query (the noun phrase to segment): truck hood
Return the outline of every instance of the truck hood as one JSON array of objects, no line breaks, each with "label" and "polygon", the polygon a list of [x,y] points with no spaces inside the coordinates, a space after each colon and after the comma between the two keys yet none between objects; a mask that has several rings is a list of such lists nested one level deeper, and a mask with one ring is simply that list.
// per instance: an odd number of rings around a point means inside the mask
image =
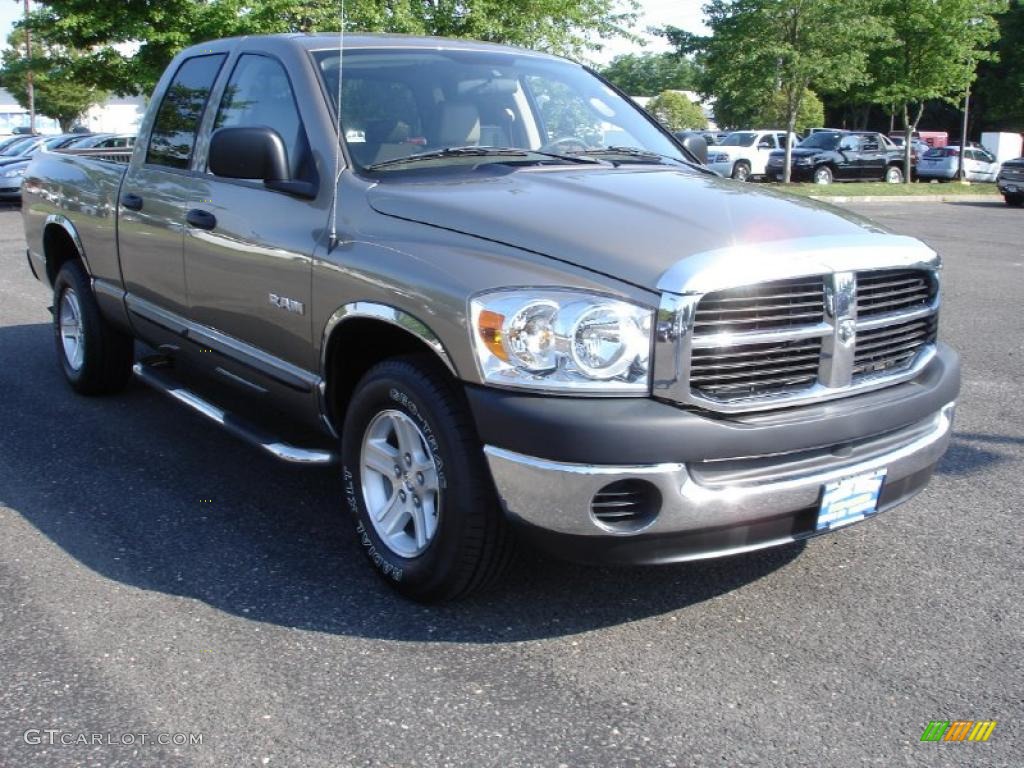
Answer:
[{"label": "truck hood", "polygon": [[815,202],[682,169],[657,166],[640,168],[527,169],[496,176],[477,176],[438,180],[388,180],[377,184],[369,191],[369,204],[380,213],[506,244],[557,259],[652,290],[666,271],[682,259],[705,252],[735,246],[805,238],[845,236],[882,231],[864,219]]}]

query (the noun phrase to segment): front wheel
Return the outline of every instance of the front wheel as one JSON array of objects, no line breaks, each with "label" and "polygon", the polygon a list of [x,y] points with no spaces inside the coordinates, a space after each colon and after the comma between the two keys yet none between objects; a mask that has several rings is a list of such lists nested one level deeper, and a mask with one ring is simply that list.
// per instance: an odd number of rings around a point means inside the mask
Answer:
[{"label": "front wheel", "polygon": [[342,434],[342,457],[346,500],[360,543],[374,568],[393,588],[410,598],[426,602],[463,597],[488,585],[498,577],[510,558],[511,533],[501,512],[469,410],[455,383],[427,359],[406,356],[379,363],[362,378],[347,411]]},{"label": "front wheel", "polygon": [[749,164],[741,161],[736,163],[733,169],[731,176],[734,180],[744,182],[748,181],[751,173],[751,168]]},{"label": "front wheel", "polygon": [[90,284],[90,280],[80,261],[68,261],[60,270],[54,282],[54,335],[58,360],[65,377],[72,388],[80,394],[91,395],[111,394],[124,388],[130,378],[133,359],[133,339],[112,326],[103,318]]},{"label": "front wheel", "polygon": [[884,178],[884,182],[892,184],[903,183],[903,174],[900,168],[896,166],[887,166]]},{"label": "front wheel", "polygon": [[813,177],[814,183],[824,185],[831,184],[833,180],[833,175],[831,169],[827,166],[820,166],[814,170]]},{"label": "front wheel", "polygon": [[1004,200],[1007,206],[1012,207],[1020,207],[1024,206],[1024,195],[1020,194],[1004,194]]}]

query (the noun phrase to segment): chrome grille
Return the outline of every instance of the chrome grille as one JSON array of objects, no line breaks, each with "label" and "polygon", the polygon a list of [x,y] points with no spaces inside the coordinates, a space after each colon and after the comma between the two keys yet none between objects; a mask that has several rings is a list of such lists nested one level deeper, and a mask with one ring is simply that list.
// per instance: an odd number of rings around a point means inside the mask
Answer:
[{"label": "chrome grille", "polygon": [[894,312],[920,308],[928,306],[934,298],[935,286],[931,274],[922,270],[883,270],[872,272],[862,272],[857,275],[856,299],[858,319]]},{"label": "chrome grille", "polygon": [[[921,259],[922,267],[844,271],[768,281],[751,286],[663,295],[655,353],[654,393],[685,404],[728,413],[818,402],[895,383],[915,376],[935,353],[938,301],[937,259]],[[851,255],[845,263],[861,258]]]},{"label": "chrome grille", "polygon": [[779,281],[752,286],[710,293],[704,296],[698,305],[694,323],[694,335],[732,333],[786,328],[822,322],[824,312],[824,289],[821,277]]},{"label": "chrome grille", "polygon": [[936,341],[937,319],[934,315],[924,318],[859,332],[856,339],[853,372],[855,378],[887,371],[902,369],[908,365],[924,345]]},{"label": "chrome grille", "polygon": [[775,344],[751,344],[724,348],[696,349],[692,353],[690,375],[691,388],[712,396],[747,396],[811,385],[817,380],[821,350],[821,338]]},{"label": "chrome grille", "polygon": [[1011,164],[1007,163],[1003,165],[999,178],[1003,180],[1024,180],[1024,165]]}]

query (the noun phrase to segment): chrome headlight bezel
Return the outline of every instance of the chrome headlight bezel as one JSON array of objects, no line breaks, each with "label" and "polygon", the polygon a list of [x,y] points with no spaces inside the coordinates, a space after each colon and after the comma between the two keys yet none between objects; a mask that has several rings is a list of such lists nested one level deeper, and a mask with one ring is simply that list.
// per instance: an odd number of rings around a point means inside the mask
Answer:
[{"label": "chrome headlight bezel", "polygon": [[470,299],[470,333],[481,380],[488,385],[556,394],[647,396],[650,392],[653,309],[614,297],[579,290],[558,288],[516,288],[485,292]]}]

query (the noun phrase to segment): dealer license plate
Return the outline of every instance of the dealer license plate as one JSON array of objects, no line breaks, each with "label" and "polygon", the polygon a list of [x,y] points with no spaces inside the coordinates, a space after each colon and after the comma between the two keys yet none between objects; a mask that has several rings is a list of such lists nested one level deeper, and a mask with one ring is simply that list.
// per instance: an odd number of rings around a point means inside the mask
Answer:
[{"label": "dealer license plate", "polygon": [[873,514],[877,511],[877,503],[886,474],[885,468],[828,483],[824,487],[815,531],[831,530],[853,523]]}]

